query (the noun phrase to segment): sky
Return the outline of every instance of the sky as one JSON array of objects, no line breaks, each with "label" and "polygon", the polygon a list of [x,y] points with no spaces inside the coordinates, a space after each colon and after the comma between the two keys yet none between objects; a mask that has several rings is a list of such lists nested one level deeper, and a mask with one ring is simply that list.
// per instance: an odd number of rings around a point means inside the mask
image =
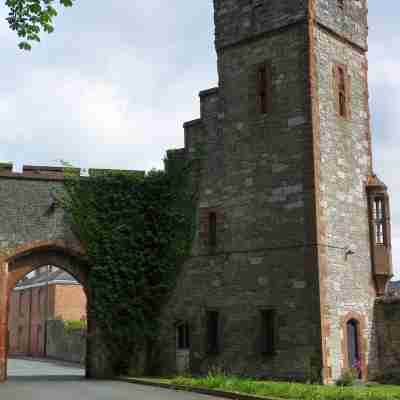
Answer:
[{"label": "sky", "polygon": [[[6,21],[7,8],[0,4],[0,32],[2,75],[0,82],[0,161],[13,161],[18,171],[23,164],[44,165],[56,165],[57,160],[63,160],[83,168],[94,167],[148,170],[161,167],[166,149],[183,147],[183,122],[199,117],[198,91],[217,86],[216,54],[214,50],[213,1],[161,0],[134,1],[116,0],[89,2],[78,0],[73,8],[61,10],[55,22],[56,31],[51,35],[43,35],[41,44],[34,45],[32,52],[23,52],[17,48],[18,38],[8,28]],[[400,27],[398,20],[400,5],[399,0],[385,0],[385,7],[378,1],[369,1],[369,71],[375,171],[390,188],[391,196],[394,262],[396,278],[400,279],[400,188],[398,155],[400,148],[400,50]]]}]

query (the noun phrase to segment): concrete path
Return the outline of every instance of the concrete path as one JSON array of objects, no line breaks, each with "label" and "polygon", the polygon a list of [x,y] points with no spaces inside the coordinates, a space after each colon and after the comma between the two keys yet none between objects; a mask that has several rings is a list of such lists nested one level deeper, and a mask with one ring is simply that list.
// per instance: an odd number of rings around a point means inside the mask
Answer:
[{"label": "concrete path", "polygon": [[0,385],[0,400],[7,400],[218,400],[214,397],[194,394],[131,384],[123,382],[109,381],[89,381],[78,375],[83,374],[83,370],[69,367],[65,367],[50,363],[25,360],[10,360],[9,371],[12,375],[6,383]]},{"label": "concrete path", "polygon": [[34,377],[43,376],[73,376],[84,377],[85,373],[84,369],[76,365],[54,361],[29,359],[8,359],[8,377]]}]

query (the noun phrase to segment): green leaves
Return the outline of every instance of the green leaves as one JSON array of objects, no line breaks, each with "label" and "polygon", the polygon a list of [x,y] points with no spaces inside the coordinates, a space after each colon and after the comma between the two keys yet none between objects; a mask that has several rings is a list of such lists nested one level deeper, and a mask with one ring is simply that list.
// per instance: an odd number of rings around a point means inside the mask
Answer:
[{"label": "green leaves", "polygon": [[[16,31],[17,35],[23,40],[19,43],[19,48],[25,50],[31,50],[32,46],[32,42],[40,42],[40,35],[41,30],[48,33],[52,33],[54,31],[53,22],[53,18],[57,16],[57,11],[53,6],[55,0],[6,0],[5,4],[10,9],[9,14],[6,19],[11,30]],[[60,0],[60,4],[65,7],[72,7],[74,0]]]},{"label": "green leaves", "polygon": [[189,254],[194,234],[195,196],[189,184],[190,178],[190,168],[175,168],[167,173],[162,171],[152,171],[145,176],[136,174],[114,173],[112,175],[102,174],[88,178],[82,178],[71,174],[67,176],[65,186],[67,194],[63,203],[76,233],[87,252],[91,266],[89,281],[90,291],[92,295],[90,311],[102,328],[114,356],[113,364],[115,372],[121,372],[125,368],[126,354],[134,354],[142,349],[146,342],[153,340],[157,333],[159,311],[170,290],[174,287],[177,274],[180,266]]}]

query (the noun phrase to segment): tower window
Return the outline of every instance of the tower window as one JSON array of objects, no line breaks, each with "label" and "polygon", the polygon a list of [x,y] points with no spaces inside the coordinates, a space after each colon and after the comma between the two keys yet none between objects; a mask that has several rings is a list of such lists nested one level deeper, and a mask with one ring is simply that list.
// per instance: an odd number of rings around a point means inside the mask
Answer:
[{"label": "tower window", "polygon": [[215,212],[210,212],[208,216],[208,229],[209,245],[212,249],[216,247],[217,243],[217,216]]},{"label": "tower window", "polygon": [[347,119],[350,115],[350,79],[347,75],[347,71],[346,67],[342,66],[336,66],[334,70],[335,80],[335,92],[337,107],[337,111],[340,116]]},{"label": "tower window", "polygon": [[219,311],[207,311],[207,351],[211,354],[215,354],[219,352]]},{"label": "tower window", "polygon": [[373,216],[375,228],[375,243],[377,244],[384,245],[385,243],[385,201],[383,197],[376,197],[373,202]]},{"label": "tower window", "polygon": [[270,112],[271,106],[272,77],[271,64],[263,64],[258,67],[257,88],[258,106],[260,114],[266,114]]},{"label": "tower window", "polygon": [[348,368],[352,368],[358,371],[358,378],[362,378],[362,367],[360,343],[360,331],[359,322],[354,319],[349,320],[346,325],[347,335],[347,348]]},{"label": "tower window", "polygon": [[261,320],[261,352],[266,355],[273,354],[275,350],[276,318],[276,314],[275,310],[263,310],[260,312]]},{"label": "tower window", "polygon": [[177,325],[176,330],[177,344],[177,348],[182,350],[191,348],[190,347],[190,337],[189,324],[187,323],[181,323]]},{"label": "tower window", "polygon": [[338,92],[339,98],[339,112],[340,116],[345,117],[346,117],[346,87],[345,76],[343,68],[339,67],[338,70],[338,88],[339,94]]}]

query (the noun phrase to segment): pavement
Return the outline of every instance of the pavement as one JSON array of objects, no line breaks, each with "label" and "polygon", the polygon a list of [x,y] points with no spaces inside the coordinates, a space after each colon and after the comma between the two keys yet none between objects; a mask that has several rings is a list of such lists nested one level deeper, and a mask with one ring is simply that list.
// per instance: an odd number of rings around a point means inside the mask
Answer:
[{"label": "pavement", "polygon": [[129,400],[217,400],[217,398],[199,394],[187,393],[153,387],[137,385],[129,383],[114,381],[96,381],[83,379],[84,370],[80,367],[61,365],[57,362],[20,359],[11,359],[8,364],[9,380],[5,383],[0,385],[0,400]]},{"label": "pavement", "polygon": [[85,372],[84,368],[76,364],[40,359],[16,358],[10,358],[8,361],[8,375],[10,378],[17,377],[49,377],[60,376],[83,377],[85,376]]}]

